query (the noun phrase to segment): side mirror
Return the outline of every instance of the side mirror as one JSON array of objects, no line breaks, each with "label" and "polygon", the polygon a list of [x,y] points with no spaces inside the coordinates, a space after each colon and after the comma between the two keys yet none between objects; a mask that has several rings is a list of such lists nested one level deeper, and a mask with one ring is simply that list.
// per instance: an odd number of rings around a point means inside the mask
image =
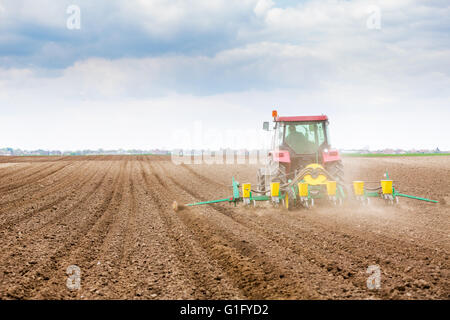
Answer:
[{"label": "side mirror", "polygon": [[269,131],[269,122],[264,122],[263,125],[263,130],[268,131]]}]

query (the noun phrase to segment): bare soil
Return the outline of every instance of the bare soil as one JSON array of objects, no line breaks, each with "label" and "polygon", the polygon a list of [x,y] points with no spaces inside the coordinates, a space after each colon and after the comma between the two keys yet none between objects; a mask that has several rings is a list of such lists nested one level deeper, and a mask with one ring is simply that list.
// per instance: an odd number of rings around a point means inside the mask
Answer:
[{"label": "bare soil", "polygon": [[[171,210],[172,202],[187,203],[231,196],[231,179],[233,175],[238,181],[255,183],[257,165],[175,165],[165,156],[93,156],[89,157],[0,157],[0,299],[450,299],[449,255],[450,247],[450,157],[360,158],[345,159],[347,180],[379,181],[387,169],[396,186],[401,192],[440,200],[440,205],[402,198],[395,208],[373,200],[369,207],[349,202],[340,207],[324,205],[308,210],[289,211],[261,203],[256,208],[218,204],[189,208],[176,213]],[[81,269],[81,289],[68,290],[66,268],[72,264]],[[373,290],[368,288],[366,282],[370,275],[366,271],[369,265],[378,265],[381,271],[381,288]]]}]

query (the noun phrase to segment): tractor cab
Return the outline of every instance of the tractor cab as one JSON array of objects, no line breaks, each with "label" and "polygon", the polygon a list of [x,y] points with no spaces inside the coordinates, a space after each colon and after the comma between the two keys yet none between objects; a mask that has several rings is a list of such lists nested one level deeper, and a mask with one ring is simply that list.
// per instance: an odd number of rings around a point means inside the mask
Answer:
[{"label": "tractor cab", "polygon": [[[271,150],[269,153],[270,162],[280,165],[286,175],[294,175],[296,171],[300,170],[310,164],[315,163],[323,165],[325,167],[335,166],[337,162],[340,162],[340,157],[337,150],[331,150],[328,127],[329,122],[327,115],[309,116],[278,116],[277,112],[273,110],[272,114],[274,123]],[[269,129],[269,123],[265,121],[264,126],[265,131]]]},{"label": "tractor cab", "polygon": [[[277,118],[275,121],[275,131],[272,143],[272,149],[288,149],[293,156],[298,155],[305,155],[307,154],[314,155],[318,152],[328,148],[329,147],[328,140],[327,127],[328,121],[326,116],[321,116],[317,117],[290,117]],[[303,118],[303,120],[298,119]]]}]

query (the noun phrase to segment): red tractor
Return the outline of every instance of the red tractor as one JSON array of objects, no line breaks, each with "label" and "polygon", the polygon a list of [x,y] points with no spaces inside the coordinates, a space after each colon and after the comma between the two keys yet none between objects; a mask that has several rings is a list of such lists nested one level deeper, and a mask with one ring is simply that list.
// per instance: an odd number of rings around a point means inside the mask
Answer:
[{"label": "red tractor", "polygon": [[[290,184],[294,184],[304,177],[298,174],[305,171],[305,167],[314,180],[319,176],[324,176],[329,180],[336,181],[338,184],[343,185],[344,174],[341,158],[338,151],[331,148],[328,127],[328,118],[326,115],[312,116],[278,116],[277,111],[273,111],[272,114],[274,123],[271,150],[268,154],[269,158],[265,167],[258,170],[258,182],[259,190],[264,192],[269,190],[271,182],[279,182],[283,185]],[[269,131],[269,122],[264,122],[263,129]]]},{"label": "red tractor", "polygon": [[[251,204],[255,205],[259,201],[269,201],[276,206],[281,204],[289,210],[298,207],[312,208],[316,200],[320,203],[325,201],[337,205],[342,203],[350,194],[343,179],[344,175],[342,162],[338,151],[331,149],[328,130],[328,119],[326,115],[312,116],[279,117],[276,111],[272,111],[274,122],[272,144],[265,167],[258,170],[258,188],[255,190],[251,188],[251,183],[239,184],[233,177],[232,181],[233,193],[231,197],[195,203],[180,205],[175,201],[173,207],[175,211],[185,207],[225,202],[234,203],[242,202],[247,205]],[[437,201],[399,193],[395,188],[386,171],[385,180],[380,181],[381,185],[374,187],[364,187],[364,181],[353,181],[353,199],[367,205],[370,198],[380,198],[391,204],[397,203],[399,196],[437,203]],[[263,129],[269,131],[269,122],[264,122]],[[242,186],[242,195],[239,191]]]}]

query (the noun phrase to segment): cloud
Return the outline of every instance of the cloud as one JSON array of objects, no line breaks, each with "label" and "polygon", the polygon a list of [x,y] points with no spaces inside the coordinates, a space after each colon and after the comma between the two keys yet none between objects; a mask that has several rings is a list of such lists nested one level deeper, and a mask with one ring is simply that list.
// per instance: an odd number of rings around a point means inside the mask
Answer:
[{"label": "cloud", "polygon": [[262,16],[266,15],[267,11],[274,6],[274,2],[271,0],[259,0],[256,4],[253,10],[256,15],[258,16]]},{"label": "cloud", "polygon": [[112,60],[101,58],[91,58],[79,61],[73,65],[60,71],[56,76],[52,72],[47,75],[43,72],[39,73],[36,69],[19,69],[15,72],[5,69],[0,72],[0,76],[6,84],[9,80],[12,89],[16,86],[17,80],[16,74],[25,74],[22,80],[27,88],[39,87],[40,94],[47,92],[49,96],[54,94],[54,88],[60,87],[59,93],[72,94],[83,92],[89,98],[113,98],[119,96],[144,97],[159,95],[169,92],[188,93],[203,95],[232,91],[243,91],[251,89],[290,87],[310,87],[321,79],[313,73],[324,75],[332,72],[330,62],[312,50],[304,47],[263,42],[222,51],[212,57],[178,55],[142,58],[125,58]]},{"label": "cloud", "polygon": [[[27,0],[23,1],[5,0],[4,18],[0,22],[0,47],[10,47],[10,37],[17,39],[14,47],[21,47],[24,55],[13,60],[14,52],[3,52],[0,64],[22,66],[31,64],[48,68],[64,68],[78,60],[90,57],[104,57],[113,59],[127,57],[140,57],[171,53],[213,54],[237,42],[235,38],[239,29],[251,20],[253,7],[257,0],[208,1],[208,2],[198,0],[184,1],[155,0],[151,1],[119,1],[115,2],[103,0],[93,2],[85,0],[75,1],[81,11],[81,30],[70,30],[66,28],[66,21],[69,16],[66,12],[67,7],[74,4],[73,1],[63,0],[56,3],[43,1]],[[65,53],[65,56],[48,54],[44,47],[47,43],[51,43]]]},{"label": "cloud", "polygon": [[[289,2],[280,7],[276,1],[265,0],[227,1],[223,0],[209,1],[194,0],[186,1],[159,0],[147,1],[75,1],[81,10],[81,30],[70,30],[66,29],[67,7],[74,2],[67,0],[55,2],[40,0],[15,1],[4,0],[3,17],[0,21],[0,46],[2,50],[0,65],[23,67],[31,65],[46,68],[66,68],[78,61],[93,57],[113,59],[153,57],[164,55],[205,55],[211,57],[225,50],[243,47],[252,43],[269,42],[310,46],[316,44],[331,43],[335,46],[345,47],[354,43],[367,47],[373,43],[399,45],[411,48],[439,45],[447,49],[450,43],[446,37],[450,24],[448,17],[450,8],[441,1],[375,1],[382,14],[382,31],[376,32],[366,29],[366,22],[370,14],[368,10],[369,6],[366,1],[340,1],[336,0]],[[436,36],[440,39],[439,44],[435,42]]]},{"label": "cloud", "polygon": [[[407,99],[408,106],[404,108],[405,95],[398,95],[391,90],[354,85],[326,87],[319,91],[302,91],[287,89],[268,91],[252,91],[211,95],[203,97],[185,94],[168,94],[162,97],[108,101],[102,100],[76,100],[69,96],[52,101],[44,100],[34,100],[30,97],[16,97],[15,106],[25,104],[33,108],[17,110],[17,114],[2,113],[2,124],[0,134],[3,145],[32,149],[42,148],[55,149],[138,148],[142,149],[161,148],[194,147],[195,123],[200,122],[203,129],[203,148],[217,147],[217,143],[207,132],[216,132],[224,137],[221,146],[250,148],[263,145],[261,138],[263,121],[270,120],[271,110],[275,108],[283,115],[314,114],[328,114],[331,124],[331,142],[337,148],[358,148],[368,145],[373,149],[389,147],[416,148],[434,148],[438,146],[443,150],[450,149],[446,133],[447,120],[450,116],[447,99],[437,98]],[[181,140],[174,135],[176,131],[184,131],[186,138]],[[234,133],[230,136],[226,134],[230,131]]]}]

